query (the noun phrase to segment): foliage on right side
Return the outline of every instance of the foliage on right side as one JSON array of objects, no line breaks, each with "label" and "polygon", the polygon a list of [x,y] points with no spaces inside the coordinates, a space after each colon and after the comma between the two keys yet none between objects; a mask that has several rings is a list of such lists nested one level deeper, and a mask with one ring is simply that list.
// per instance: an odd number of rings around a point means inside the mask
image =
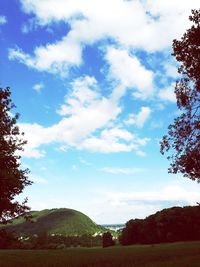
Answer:
[{"label": "foliage on right side", "polygon": [[119,240],[122,245],[141,244],[149,244],[171,242],[200,240],[200,206],[190,206],[186,207],[176,207],[165,209],[147,217],[146,219],[133,219],[127,222],[125,227],[122,231]]},{"label": "foliage on right side", "polygon": [[161,153],[164,154],[165,152],[169,153],[167,158],[170,160],[170,164],[169,173],[182,173],[186,177],[200,182],[200,9],[198,10],[192,10],[192,14],[188,19],[194,24],[184,34],[180,40],[173,40],[173,55],[180,64],[178,71],[181,75],[181,78],[176,82],[175,91],[177,101],[177,105],[180,110],[181,115],[176,118],[175,119],[173,124],[169,125],[168,130],[168,134],[164,136],[161,142]]}]

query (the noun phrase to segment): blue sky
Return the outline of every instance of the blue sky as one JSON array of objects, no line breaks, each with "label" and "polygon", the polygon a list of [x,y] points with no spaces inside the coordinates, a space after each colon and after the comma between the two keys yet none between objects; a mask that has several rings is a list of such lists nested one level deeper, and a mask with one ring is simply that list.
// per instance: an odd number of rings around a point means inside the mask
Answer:
[{"label": "blue sky", "polygon": [[0,2],[0,33],[1,47],[0,51],[1,87],[10,86],[13,100],[21,116],[19,122],[20,129],[24,131],[28,143],[22,156],[22,165],[31,169],[30,179],[35,183],[25,189],[19,200],[27,196],[32,209],[37,210],[48,208],[63,207],[76,209],[85,213],[98,223],[123,223],[132,218],[142,218],[163,208],[179,205],[192,205],[199,201],[200,195],[198,184],[182,177],[182,175],[170,175],[167,171],[169,163],[160,153],[159,141],[167,131],[167,127],[178,113],[173,89],[177,77],[177,63],[171,55],[172,40],[180,37],[190,25],[188,19],[191,9],[200,7],[196,0],[182,2],[178,1],[144,0],[84,0],[10,0]]}]

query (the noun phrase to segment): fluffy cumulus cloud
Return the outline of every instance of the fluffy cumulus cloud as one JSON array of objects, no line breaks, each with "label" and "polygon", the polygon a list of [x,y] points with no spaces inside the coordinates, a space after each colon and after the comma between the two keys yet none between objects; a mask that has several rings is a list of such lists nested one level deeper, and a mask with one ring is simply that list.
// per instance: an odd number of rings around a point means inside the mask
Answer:
[{"label": "fluffy cumulus cloud", "polygon": [[25,133],[25,138],[28,142],[23,153],[24,156],[26,157],[39,158],[44,156],[45,154],[44,150],[38,148],[41,146],[41,145],[50,143],[53,141],[53,137],[49,135],[49,129],[42,126],[38,124],[34,123],[35,124],[24,123],[20,123],[19,126],[21,130]]},{"label": "fluffy cumulus cloud", "polygon": [[128,152],[134,150],[139,155],[143,152],[139,149],[144,146],[149,142],[149,138],[140,138],[126,129],[120,126],[116,126],[118,116],[121,112],[121,109],[117,100],[111,96],[106,97],[101,94],[96,81],[94,77],[86,76],[77,79],[71,83],[71,93],[67,94],[64,102],[57,111],[62,117],[58,123],[46,128],[40,125],[36,124],[21,123],[20,126],[25,133],[25,138],[29,141],[24,152],[24,156],[39,158],[45,155],[44,151],[41,148],[42,145],[54,143],[60,144],[61,150],[65,150],[69,147],[75,147],[76,149],[107,153],[114,152]]},{"label": "fluffy cumulus cloud", "polygon": [[[10,48],[8,54],[10,60],[16,60],[32,69],[42,72],[48,72],[66,79],[70,70],[76,68],[75,77],[73,81],[68,77],[71,89],[58,109],[57,112],[61,117],[59,122],[49,127],[36,124],[21,124],[29,142],[26,148],[25,154],[34,157],[40,157],[46,155],[41,146],[57,142],[63,151],[70,147],[103,153],[118,152],[128,152],[134,150],[137,155],[145,156],[145,152],[141,148],[147,145],[150,139],[146,137],[140,138],[137,131],[142,128],[151,116],[152,110],[146,104],[142,104],[137,114],[126,114],[126,120],[120,122],[123,111],[122,99],[130,92],[133,98],[144,102],[154,98],[159,102],[175,102],[175,97],[172,91],[172,86],[168,86],[170,80],[176,79],[175,68],[173,64],[162,64],[162,74],[168,76],[162,90],[155,84],[158,79],[154,64],[149,64],[143,55],[154,55],[158,52],[163,54],[169,51],[173,38],[179,38],[188,26],[188,18],[191,8],[199,8],[199,1],[194,0],[181,3],[177,0],[162,1],[138,0],[131,1],[119,0],[47,0],[43,1],[37,0],[20,0],[23,12],[31,15],[31,25],[26,32],[44,27],[48,28],[55,23],[61,22],[68,25],[68,32],[54,41],[42,45],[36,46],[30,54],[23,51],[20,47]],[[104,95],[105,89],[100,87],[96,78],[77,70],[86,63],[83,55],[86,46],[94,46],[101,54],[103,63],[101,67],[104,81],[104,87],[108,87],[108,95]],[[44,84],[34,84],[33,89],[40,93]],[[127,127],[131,125],[135,127],[135,131],[131,133]]]},{"label": "fluffy cumulus cloud", "polygon": [[[143,47],[150,49],[161,49],[169,45],[170,40],[185,29],[187,21],[187,17],[191,8],[198,8],[199,4],[198,0],[194,0],[189,2],[185,2],[180,5],[179,1],[170,0],[165,3],[159,0],[153,1],[148,0],[144,1],[135,0],[137,1],[110,0],[108,1],[104,0],[100,1],[96,0],[85,0],[84,2],[80,0],[58,0],[60,1],[50,0],[43,1],[35,0],[21,0],[22,5],[25,12],[35,14],[39,23],[42,25],[47,25],[59,21],[64,21],[72,25],[71,35],[85,41],[94,41],[105,36],[110,36],[119,40],[120,43],[127,45]],[[160,29],[166,29],[166,31],[162,38],[160,38]],[[169,26],[173,24],[173,28]],[[151,44],[148,40],[152,40]],[[170,27],[171,31],[168,30]]]},{"label": "fluffy cumulus cloud", "polygon": [[125,130],[113,128],[110,128],[112,129],[102,131],[99,137],[93,136],[86,139],[85,139],[81,145],[81,148],[93,151],[94,152],[98,151],[101,152],[105,153],[114,152],[128,152],[136,148],[136,145],[132,142],[134,138],[132,134]]},{"label": "fluffy cumulus cloud", "polygon": [[[179,34],[183,32],[187,26],[188,21],[187,19],[191,8],[199,7],[198,0],[194,0],[180,5],[179,1],[175,1],[171,0],[164,4],[160,1],[147,1],[101,0],[85,0],[84,2],[80,0],[48,0],[44,1],[34,0],[21,0],[22,7],[24,12],[32,14],[36,17],[35,22],[43,26],[50,25],[53,23],[61,21],[70,25],[70,30],[66,36],[52,44],[47,44],[44,46],[36,47],[32,56],[19,49],[10,49],[10,59],[16,59],[30,67],[35,68],[40,71],[56,72],[64,75],[71,66],[80,66],[82,57],[82,49],[83,45],[92,44],[102,39],[111,38],[119,45],[127,48],[142,49],[146,51],[153,52],[161,50],[170,46],[172,39],[179,37]],[[136,58],[132,58],[133,69],[141,67]],[[165,32],[161,39],[160,32]]]},{"label": "fluffy cumulus cloud", "polygon": [[140,148],[146,146],[147,144],[150,140],[149,138],[139,138],[125,129],[115,128],[109,128],[111,129],[106,129],[102,131],[99,137],[93,136],[86,139],[85,139],[81,145],[81,148],[89,150],[95,152],[109,153],[112,152],[126,152],[135,151],[137,155],[141,156],[145,155],[143,151],[140,150]]},{"label": "fluffy cumulus cloud", "polygon": [[135,89],[134,91],[134,95],[141,98],[146,98],[152,95],[153,91],[153,72],[149,70],[148,70],[142,65],[137,57],[129,55],[128,51],[123,49],[117,49],[112,47],[108,47],[106,58],[110,66],[110,76],[116,80],[118,80],[122,86],[126,88],[126,87]]},{"label": "fluffy cumulus cloud", "polygon": [[67,38],[63,38],[63,39],[53,44],[48,44],[44,47],[42,46],[35,48],[34,55],[35,56],[31,56],[25,53],[20,49],[9,49],[9,59],[12,60],[16,59],[20,62],[26,65],[31,68],[37,69],[39,71],[47,71],[51,73],[58,73],[62,76],[66,76],[69,68],[73,66],[77,66],[81,64],[81,47],[74,42],[74,41]]}]

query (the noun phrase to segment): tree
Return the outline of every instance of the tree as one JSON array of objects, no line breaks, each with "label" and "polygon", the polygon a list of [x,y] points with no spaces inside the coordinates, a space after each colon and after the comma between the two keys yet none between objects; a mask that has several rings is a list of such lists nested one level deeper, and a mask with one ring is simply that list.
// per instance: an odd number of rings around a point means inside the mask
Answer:
[{"label": "tree", "polygon": [[5,89],[0,88],[0,223],[4,223],[18,215],[21,215],[30,209],[26,206],[27,200],[26,198],[21,204],[17,201],[14,200],[15,196],[16,196],[22,192],[25,186],[30,185],[32,182],[28,180],[29,169],[20,169],[21,165],[20,161],[21,157],[19,154],[23,150],[23,146],[27,143],[23,138],[24,134],[20,132],[19,128],[17,125],[17,121],[19,117],[19,114],[12,115],[11,110],[16,107],[12,102],[10,96],[11,94],[9,86]]},{"label": "tree", "polygon": [[20,247],[20,243],[16,237],[11,233],[9,233],[4,229],[0,229],[0,249],[7,249],[18,248]]},{"label": "tree", "polygon": [[104,233],[103,234],[102,239],[103,245],[102,243],[103,247],[106,247],[113,246],[115,243],[113,239],[112,234],[110,232],[106,232]]},{"label": "tree", "polygon": [[182,173],[186,177],[200,182],[200,10],[192,10],[192,14],[188,19],[194,24],[184,34],[180,40],[173,40],[173,55],[180,64],[178,71],[181,75],[181,78],[176,82],[175,91],[177,101],[177,105],[182,114],[175,119],[173,124],[169,125],[168,130],[168,134],[164,136],[161,142],[161,153],[164,154],[165,152],[169,153],[167,158],[171,161],[169,171],[171,173]]}]

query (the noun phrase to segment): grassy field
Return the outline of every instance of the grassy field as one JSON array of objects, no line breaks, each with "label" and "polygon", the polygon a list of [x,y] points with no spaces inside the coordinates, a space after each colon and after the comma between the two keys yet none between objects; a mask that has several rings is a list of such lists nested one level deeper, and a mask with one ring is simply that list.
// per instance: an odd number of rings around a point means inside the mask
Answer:
[{"label": "grassy field", "polygon": [[187,267],[200,266],[200,242],[183,242],[181,243],[155,245],[141,245],[125,247],[99,248],[73,248],[62,250],[8,250],[0,250],[0,267],[125,267],[129,266],[154,267],[178,267],[176,266]]}]

